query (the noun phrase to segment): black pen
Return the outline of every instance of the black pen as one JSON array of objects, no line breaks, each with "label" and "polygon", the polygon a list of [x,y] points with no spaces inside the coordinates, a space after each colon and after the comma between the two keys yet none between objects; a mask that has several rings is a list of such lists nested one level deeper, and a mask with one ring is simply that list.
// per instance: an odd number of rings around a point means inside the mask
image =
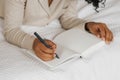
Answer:
[{"label": "black pen", "polygon": [[[34,34],[38,39],[38,40],[44,44],[47,48],[51,48],[51,46],[46,43],[44,39],[43,40],[37,32],[34,33]],[[60,59],[59,58],[59,57],[56,53],[56,58]]]}]

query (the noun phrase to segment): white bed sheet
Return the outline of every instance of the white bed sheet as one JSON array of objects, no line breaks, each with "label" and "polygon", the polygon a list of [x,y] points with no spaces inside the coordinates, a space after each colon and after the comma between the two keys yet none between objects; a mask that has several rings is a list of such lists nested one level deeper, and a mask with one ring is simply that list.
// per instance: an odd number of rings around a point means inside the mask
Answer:
[{"label": "white bed sheet", "polygon": [[96,52],[95,55],[86,60],[82,59],[79,59],[70,63],[60,66],[59,68],[53,71],[49,70],[44,66],[37,60],[32,57],[26,53],[24,53],[21,49],[6,42],[5,41],[0,43],[0,80],[111,80],[115,79],[116,80],[120,80],[120,48],[120,43],[118,38],[115,38],[115,41],[109,46],[105,46]]},{"label": "white bed sheet", "polygon": [[[79,59],[70,63],[64,65],[60,67],[54,71],[49,70],[38,61],[29,55],[25,53],[19,48],[6,42],[3,38],[0,41],[0,80],[120,80],[120,39],[120,31],[119,25],[120,27],[118,20],[120,21],[119,16],[119,10],[115,10],[119,7],[116,4],[112,9],[108,9],[108,12],[104,10],[102,12],[104,13],[98,14],[97,14],[94,11],[90,13],[92,15],[92,17],[84,14],[82,13],[89,9],[90,8],[86,5],[80,9],[81,10],[79,14],[79,15],[83,16],[80,18],[89,19],[89,16],[91,20],[105,21],[109,25],[111,26],[109,27],[114,33],[115,39],[114,37],[114,42],[109,45],[109,46],[107,45],[103,47],[99,50],[95,52],[93,56],[92,56],[87,59]],[[114,13],[116,14],[109,14],[109,16],[104,14],[107,14],[114,9]],[[112,3],[116,2],[119,3],[120,1],[118,0],[109,1],[111,1],[107,3]],[[110,23],[109,20],[110,20],[112,19],[117,20]],[[96,15],[93,16],[93,14],[94,12]],[[79,0],[81,1],[83,0]]]}]

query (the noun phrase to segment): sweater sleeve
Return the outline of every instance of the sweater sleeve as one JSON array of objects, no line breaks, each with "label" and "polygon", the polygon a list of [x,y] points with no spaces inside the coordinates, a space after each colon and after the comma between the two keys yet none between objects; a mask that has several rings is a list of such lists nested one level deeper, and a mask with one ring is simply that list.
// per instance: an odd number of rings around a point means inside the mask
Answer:
[{"label": "sweater sleeve", "polygon": [[20,29],[20,26],[22,26],[23,19],[24,13],[24,9],[25,1],[27,0],[5,0],[5,14],[4,29],[4,35],[6,39],[8,42],[18,46],[19,47],[27,49],[32,49],[33,42],[35,38],[35,37],[30,35],[26,33]]},{"label": "sweater sleeve", "polygon": [[85,23],[90,22],[79,18],[78,17],[77,3],[77,0],[71,0],[69,4],[68,5],[68,6],[65,11],[63,15],[60,17],[60,21],[62,25],[63,28],[65,29],[69,29],[74,27],[78,27],[82,29],[82,30],[86,30],[84,29]]}]

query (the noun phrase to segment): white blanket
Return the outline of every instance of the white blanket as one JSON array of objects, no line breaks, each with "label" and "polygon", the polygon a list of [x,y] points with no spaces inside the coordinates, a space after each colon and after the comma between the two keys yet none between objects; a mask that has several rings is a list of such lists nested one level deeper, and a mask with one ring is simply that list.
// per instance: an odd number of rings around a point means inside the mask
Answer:
[{"label": "white blanket", "polygon": [[[107,5],[106,3],[106,8],[101,10],[101,12],[97,14],[95,11],[94,11],[91,5],[86,5],[81,5],[80,11],[79,13],[79,17],[86,19],[88,19],[100,21],[105,22],[110,26],[109,28],[113,31],[115,36],[114,41],[114,42],[109,45],[104,46],[104,47],[94,53],[96,54],[86,60],[82,59],[79,59],[70,63],[64,65],[59,67],[59,69],[53,71],[49,70],[44,66],[37,60],[27,54],[19,48],[15,46],[8,43],[2,38],[2,41],[0,38],[0,80],[120,80],[120,38],[120,27],[119,29],[120,23],[119,24],[120,18],[120,9],[118,9],[120,6],[120,1],[118,0],[108,0]],[[80,0],[81,4],[82,4],[83,0]],[[1,33],[0,31],[0,35],[2,35]],[[90,13],[87,12],[90,11]],[[55,24],[53,25],[52,23],[53,27]],[[91,7],[87,7],[90,6],[91,6]]]},{"label": "white blanket", "polygon": [[43,66],[40,62],[29,55],[25,53],[19,48],[10,44],[9,44],[6,42],[4,42],[0,43],[0,80],[111,80],[116,79],[114,80],[119,80],[120,78],[119,73],[120,75],[120,52],[119,47],[120,49],[120,43],[118,39],[116,38],[114,42],[109,46],[105,46],[96,52],[96,54],[90,58],[91,59],[85,60],[79,59],[70,63],[64,65],[60,67],[57,70],[53,71],[48,70],[45,66]]}]

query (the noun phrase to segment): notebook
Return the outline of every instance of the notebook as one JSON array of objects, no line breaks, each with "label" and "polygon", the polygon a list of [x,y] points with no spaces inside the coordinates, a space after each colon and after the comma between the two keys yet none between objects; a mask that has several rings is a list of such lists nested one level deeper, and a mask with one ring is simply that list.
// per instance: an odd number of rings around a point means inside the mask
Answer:
[{"label": "notebook", "polygon": [[57,55],[61,58],[59,59],[56,58],[50,61],[43,61],[37,57],[36,57],[33,53],[35,52],[28,51],[29,54],[32,54],[32,56],[34,55],[34,58],[35,57],[41,62],[48,67],[52,69],[53,69],[61,65],[69,62],[78,58],[85,58],[92,54],[95,51],[99,49],[101,49],[99,48],[105,45],[105,42],[103,41],[99,38],[98,38],[92,34],[89,33],[78,28],[72,28],[72,29],[65,31],[55,37],[53,41],[54,42],[57,44],[57,49],[56,51]]}]

